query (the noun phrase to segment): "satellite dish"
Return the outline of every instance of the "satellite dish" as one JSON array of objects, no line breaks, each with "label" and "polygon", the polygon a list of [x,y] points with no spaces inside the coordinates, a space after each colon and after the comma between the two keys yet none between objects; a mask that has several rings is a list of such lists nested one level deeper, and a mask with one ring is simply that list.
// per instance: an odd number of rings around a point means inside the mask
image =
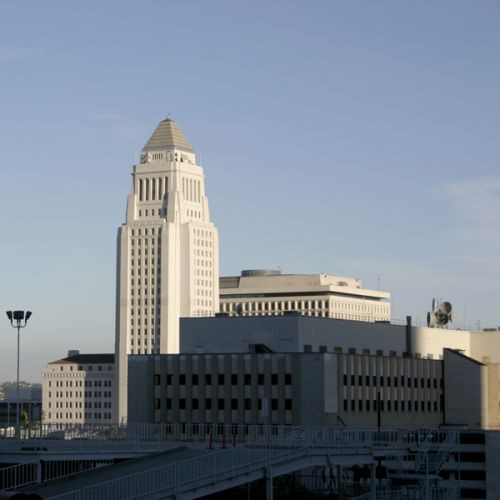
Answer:
[{"label": "satellite dish", "polygon": [[447,325],[452,322],[452,306],[450,302],[445,301],[440,303],[436,306],[437,301],[433,298],[432,305],[432,311],[427,314],[427,326],[432,328],[437,327],[443,327]]}]

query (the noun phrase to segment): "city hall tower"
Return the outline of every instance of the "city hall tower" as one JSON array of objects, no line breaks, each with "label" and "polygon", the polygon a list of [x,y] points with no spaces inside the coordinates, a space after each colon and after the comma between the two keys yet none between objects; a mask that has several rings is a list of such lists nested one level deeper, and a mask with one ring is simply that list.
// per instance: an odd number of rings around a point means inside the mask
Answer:
[{"label": "city hall tower", "polygon": [[139,164],[133,167],[131,191],[128,197],[126,221],[118,230],[116,320],[116,341],[115,346],[117,370],[118,421],[125,422],[127,418],[127,355],[132,354],[179,353],[179,317],[210,316],[219,310],[218,232],[210,220],[202,167],[197,164],[195,153],[174,120],[167,118],[159,124],[142,150]]}]

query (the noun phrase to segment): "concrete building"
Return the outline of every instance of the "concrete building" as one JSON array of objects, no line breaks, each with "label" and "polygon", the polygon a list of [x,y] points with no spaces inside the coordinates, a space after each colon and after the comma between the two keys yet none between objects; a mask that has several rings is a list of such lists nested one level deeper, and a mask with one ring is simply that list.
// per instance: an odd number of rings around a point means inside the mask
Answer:
[{"label": "concrete building", "polygon": [[404,428],[437,428],[441,426],[468,429],[500,429],[499,407],[500,365],[487,366],[452,349],[445,349],[442,360],[408,357],[361,354],[315,352],[305,353],[262,353],[190,354],[129,357],[129,422],[144,423],[259,425],[330,426]]},{"label": "concrete building", "polygon": [[288,311],[296,311],[303,315],[372,322],[377,321],[390,321],[390,293],[382,291],[364,289],[359,279],[320,274],[283,274],[278,270],[243,270],[240,276],[221,277],[219,281],[220,295],[220,312],[233,316],[248,316],[281,315]]},{"label": "concrete building", "polygon": [[81,354],[77,351],[69,351],[66,358],[50,362],[42,376],[42,393],[43,423],[81,424],[110,423],[116,421],[117,408],[114,402],[116,389],[115,374],[115,354]]},{"label": "concrete building", "polygon": [[129,361],[129,422],[255,425],[261,424],[366,427],[376,427],[380,415],[382,427],[436,427],[443,423],[444,397],[442,370],[443,362],[436,360],[352,354],[316,353],[248,353],[244,354],[191,354],[148,356],[130,356]]},{"label": "concrete building", "polygon": [[[42,390],[40,386],[34,387],[29,386],[27,387],[20,387],[19,391],[20,409],[20,415],[24,415],[28,422],[40,421],[41,417],[42,401]],[[14,426],[17,420],[17,390],[15,386],[7,389],[3,398],[0,402],[0,425],[5,427]]]},{"label": "concrete building", "polygon": [[179,317],[210,316],[219,310],[218,232],[210,220],[208,201],[205,192],[203,168],[196,162],[195,153],[175,122],[168,118],[159,124],[142,150],[140,164],[133,167],[131,192],[128,198],[126,221],[118,231],[116,347],[119,383],[119,421],[126,422],[127,355],[134,354],[179,353]]},{"label": "concrete building", "polygon": [[468,356],[471,350],[470,332],[461,330],[441,329],[359,321],[350,321],[327,318],[304,316],[297,314],[289,314],[280,316],[226,317],[204,318],[181,318],[181,353],[242,353],[259,351],[280,352],[330,352],[402,356],[408,353],[416,357],[435,359],[442,357],[444,348],[456,349]]}]

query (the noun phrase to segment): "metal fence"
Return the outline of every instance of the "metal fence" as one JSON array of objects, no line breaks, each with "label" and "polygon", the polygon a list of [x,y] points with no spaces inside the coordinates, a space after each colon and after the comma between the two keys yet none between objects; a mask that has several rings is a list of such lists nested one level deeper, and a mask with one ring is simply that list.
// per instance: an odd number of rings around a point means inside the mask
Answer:
[{"label": "metal fence", "polygon": [[39,478],[38,475],[38,463],[32,462],[30,463],[24,463],[0,469],[0,491],[8,490],[37,482]]},{"label": "metal fence", "polygon": [[398,430],[350,429],[335,427],[311,427],[211,424],[163,424],[91,425],[45,424],[23,428],[16,438],[7,433],[0,433],[0,450],[8,449],[10,443],[22,443],[33,447],[32,451],[44,451],[43,446],[51,443],[66,442],[64,446],[80,449],[88,448],[103,449],[119,448],[123,442],[128,446],[134,443],[147,444],[151,447],[166,442],[204,442],[209,445],[214,442],[226,446],[242,443],[280,442],[284,443],[297,442],[306,442],[308,446],[383,446],[392,445],[409,446],[413,445],[433,447],[444,442],[457,442],[458,433],[453,430],[420,429],[416,430]]},{"label": "metal fence", "polygon": [[51,500],[63,500],[67,499],[82,500],[103,500],[118,499],[122,500],[131,499],[147,498],[154,494],[171,495],[177,495],[186,491],[199,490],[208,484],[212,485],[220,481],[229,480],[256,470],[261,470],[267,465],[271,465],[278,460],[293,460],[307,454],[307,449],[291,447],[267,447],[228,450],[210,453],[191,459],[103,482],[47,498]]}]

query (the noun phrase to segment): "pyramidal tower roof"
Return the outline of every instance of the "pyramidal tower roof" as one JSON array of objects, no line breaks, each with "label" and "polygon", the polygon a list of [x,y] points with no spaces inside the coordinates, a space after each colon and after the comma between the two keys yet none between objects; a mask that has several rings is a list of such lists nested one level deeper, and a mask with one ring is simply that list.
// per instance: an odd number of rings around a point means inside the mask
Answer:
[{"label": "pyramidal tower roof", "polygon": [[168,118],[160,122],[146,144],[143,149],[144,151],[169,148],[174,147],[190,152],[194,152],[191,146],[183,134],[175,121],[169,118]]}]

